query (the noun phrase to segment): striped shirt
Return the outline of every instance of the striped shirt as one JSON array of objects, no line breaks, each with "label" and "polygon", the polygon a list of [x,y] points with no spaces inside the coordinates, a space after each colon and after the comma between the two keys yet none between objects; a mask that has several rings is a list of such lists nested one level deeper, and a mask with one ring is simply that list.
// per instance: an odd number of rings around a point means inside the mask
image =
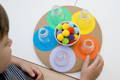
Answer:
[{"label": "striped shirt", "polygon": [[0,74],[0,80],[35,80],[31,78],[26,74],[26,73],[21,70],[15,65],[14,66],[13,64],[9,66],[7,70]]}]

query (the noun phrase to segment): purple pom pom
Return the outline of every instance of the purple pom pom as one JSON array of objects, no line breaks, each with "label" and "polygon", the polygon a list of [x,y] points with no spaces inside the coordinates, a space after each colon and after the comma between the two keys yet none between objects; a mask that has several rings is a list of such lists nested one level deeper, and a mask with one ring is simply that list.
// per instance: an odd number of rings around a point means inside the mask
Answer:
[{"label": "purple pom pom", "polygon": [[60,30],[58,32],[57,30],[57,35],[63,32]]},{"label": "purple pom pom", "polygon": [[71,41],[75,39],[74,35],[70,34],[72,35],[68,36],[68,39]]}]

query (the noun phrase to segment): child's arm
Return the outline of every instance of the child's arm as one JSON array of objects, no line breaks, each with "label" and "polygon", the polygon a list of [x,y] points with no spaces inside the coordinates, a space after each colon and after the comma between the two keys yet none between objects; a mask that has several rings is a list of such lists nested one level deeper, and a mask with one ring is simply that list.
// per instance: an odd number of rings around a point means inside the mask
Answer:
[{"label": "child's arm", "polygon": [[[95,60],[90,66],[89,63],[90,65],[89,57],[87,57],[83,65],[81,72],[81,79],[79,80],[96,80],[96,79],[100,74],[103,68],[104,62],[101,56],[99,55],[98,55]],[[37,76],[36,80],[44,80],[43,77],[43,76],[40,70],[37,66],[32,64],[28,62],[13,56],[12,59],[12,64],[16,64],[18,66],[23,70],[28,73],[31,77],[35,77],[37,74]]]},{"label": "child's arm", "polygon": [[[96,80],[96,79],[100,74],[103,68],[104,63],[103,59],[99,54],[91,65],[89,59],[89,56],[88,56],[83,64],[83,66],[81,72],[81,79],[79,80]],[[89,66],[89,64],[90,64],[90,65]]]},{"label": "child's arm", "polygon": [[26,61],[16,57],[12,56],[12,62],[10,63],[15,64],[19,67],[24,71],[30,75],[32,77],[36,79],[34,80],[45,80],[42,78],[44,78],[39,68],[38,67],[38,66]]}]

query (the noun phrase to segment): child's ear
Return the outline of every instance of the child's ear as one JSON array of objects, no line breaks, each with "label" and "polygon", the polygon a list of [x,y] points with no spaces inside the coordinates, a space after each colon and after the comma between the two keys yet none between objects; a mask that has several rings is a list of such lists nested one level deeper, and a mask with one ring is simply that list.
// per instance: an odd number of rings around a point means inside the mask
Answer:
[{"label": "child's ear", "polygon": [[12,40],[10,39],[8,39],[8,46],[11,46],[12,44]]}]

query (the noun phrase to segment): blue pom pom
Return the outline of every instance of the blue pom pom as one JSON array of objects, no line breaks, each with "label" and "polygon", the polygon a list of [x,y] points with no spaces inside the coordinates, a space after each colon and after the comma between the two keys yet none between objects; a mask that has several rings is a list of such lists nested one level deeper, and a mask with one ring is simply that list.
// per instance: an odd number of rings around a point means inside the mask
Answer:
[{"label": "blue pom pom", "polygon": [[74,27],[74,24],[70,22],[69,21],[69,25],[72,27]]},{"label": "blue pom pom", "polygon": [[76,34],[79,33],[79,28],[77,27],[75,27],[74,30]]}]

